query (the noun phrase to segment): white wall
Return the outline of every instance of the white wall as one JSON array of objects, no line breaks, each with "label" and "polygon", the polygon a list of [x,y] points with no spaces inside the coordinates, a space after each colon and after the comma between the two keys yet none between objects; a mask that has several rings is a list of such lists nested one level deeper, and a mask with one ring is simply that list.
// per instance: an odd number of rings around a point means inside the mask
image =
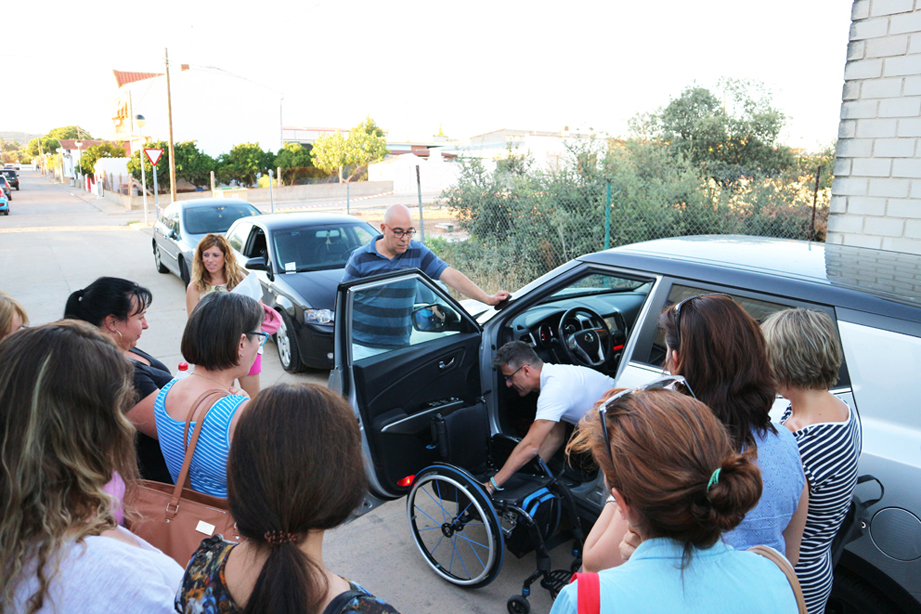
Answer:
[{"label": "white wall", "polygon": [[417,185],[416,166],[419,165],[419,180],[422,192],[426,193],[441,192],[456,183],[460,172],[460,164],[444,161],[439,153],[430,154],[430,159],[425,159],[408,153],[392,157],[382,162],[369,165],[369,181],[393,181],[393,192],[417,192]]},{"label": "white wall", "polygon": [[921,0],[855,0],[852,9],[852,23],[844,76],[845,80],[828,228],[828,242],[921,254]]}]

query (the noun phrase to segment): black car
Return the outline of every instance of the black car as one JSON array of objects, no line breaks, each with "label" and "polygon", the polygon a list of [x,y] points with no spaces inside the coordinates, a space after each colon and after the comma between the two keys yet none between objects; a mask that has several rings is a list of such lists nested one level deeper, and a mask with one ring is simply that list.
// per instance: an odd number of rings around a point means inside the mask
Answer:
[{"label": "black car", "polygon": [[[858,485],[854,493],[868,504],[862,536],[846,546],[836,568],[833,592],[826,611],[901,614],[921,611],[921,422],[914,386],[921,368],[921,256],[848,246],[743,236],[703,236],[657,240],[584,255],[561,266],[514,293],[502,309],[458,303],[417,269],[342,283],[336,303],[335,363],[328,386],[348,397],[361,423],[370,491],[359,513],[366,512],[385,501],[408,496],[408,515],[415,542],[434,572],[450,582],[468,586],[483,584],[500,571],[504,525],[495,527],[505,515],[480,514],[493,539],[476,554],[456,561],[460,538],[442,529],[469,512],[452,507],[455,489],[465,488],[473,497],[482,484],[454,482],[438,514],[430,514],[431,528],[413,503],[414,476],[439,470],[440,450],[433,446],[433,420],[464,409],[485,406],[493,437],[523,437],[534,414],[536,398],[517,396],[490,365],[497,348],[514,339],[529,344],[546,362],[580,364],[615,377],[618,387],[636,387],[661,375],[667,346],[657,320],[663,309],[695,295],[727,293],[757,321],[782,308],[801,307],[826,312],[837,325],[845,358],[833,393],[858,411],[864,428],[859,474],[878,478]],[[354,333],[355,305],[389,290],[404,292],[409,284],[417,288],[410,336],[404,347],[365,348]],[[601,513],[607,492],[600,475],[570,472],[560,452],[547,463],[572,492],[581,520],[591,523]],[[779,397],[771,416],[777,420],[787,403]]]},{"label": "black car", "polygon": [[336,292],[349,257],[355,249],[370,242],[378,233],[369,223],[347,215],[318,213],[291,213],[266,215],[238,220],[228,231],[226,236],[240,264],[258,276],[263,290],[263,303],[281,313],[283,324],[275,336],[279,359],[287,372],[299,372],[307,368],[330,369],[333,365],[333,349],[332,340]]},{"label": "black car", "polygon": [[18,192],[20,190],[20,186],[18,172],[15,168],[1,168],[0,173],[5,176],[11,187],[15,188]]},{"label": "black car", "polygon": [[152,245],[155,266],[160,273],[174,272],[187,286],[190,280],[193,258],[196,247],[203,237],[210,233],[220,234],[226,232],[233,222],[240,218],[262,213],[249,202],[237,199],[205,198],[201,199],[174,202],[165,208],[154,225]]}]

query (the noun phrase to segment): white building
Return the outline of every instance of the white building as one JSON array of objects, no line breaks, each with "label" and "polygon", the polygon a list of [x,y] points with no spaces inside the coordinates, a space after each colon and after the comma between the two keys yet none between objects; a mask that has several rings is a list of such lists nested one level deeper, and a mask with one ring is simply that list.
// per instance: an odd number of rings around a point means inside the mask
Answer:
[{"label": "white building", "polygon": [[[170,84],[174,142],[196,140],[200,151],[212,156],[228,153],[236,144],[257,143],[264,150],[276,151],[282,147],[281,93],[220,69],[193,67],[184,64],[170,70]],[[164,74],[113,71],[118,89],[111,106],[115,140],[137,140],[138,128],[131,119],[138,114],[145,116],[146,124],[141,130],[146,140],[168,140],[169,133],[166,79]]]},{"label": "white building", "polygon": [[433,149],[432,151],[440,151],[445,157],[456,156],[462,158],[476,158],[493,162],[507,157],[510,150],[516,154],[529,154],[535,165],[535,170],[556,172],[569,152],[568,147],[579,142],[587,142],[595,136],[590,134],[571,132],[566,128],[559,132],[509,129],[502,129],[475,136]]}]

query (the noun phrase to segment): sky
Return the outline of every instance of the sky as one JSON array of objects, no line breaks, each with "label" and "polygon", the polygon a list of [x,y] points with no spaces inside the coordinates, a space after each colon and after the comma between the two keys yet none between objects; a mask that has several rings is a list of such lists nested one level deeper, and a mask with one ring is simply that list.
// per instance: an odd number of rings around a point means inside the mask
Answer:
[{"label": "sky", "polygon": [[441,130],[450,137],[461,138],[504,128],[557,131],[568,127],[627,137],[627,120],[639,113],[657,111],[693,83],[714,89],[720,77],[758,80],[772,92],[774,103],[788,117],[781,141],[811,151],[833,143],[836,138],[852,3],[841,0],[777,0],[757,3],[734,0],[675,1],[571,0],[564,2],[504,0],[453,2],[410,0],[310,0],[244,4],[164,0],[154,2],[98,0],[86,4],[49,0],[43,2],[16,2],[4,7],[1,55],[6,80],[0,103],[0,130],[44,133],[54,127],[78,124],[98,138],[112,137],[109,102],[116,97],[116,84],[111,70],[162,72],[166,47],[174,71],[181,64],[216,67],[280,92],[284,125],[349,128],[369,115],[394,138],[423,140]]}]

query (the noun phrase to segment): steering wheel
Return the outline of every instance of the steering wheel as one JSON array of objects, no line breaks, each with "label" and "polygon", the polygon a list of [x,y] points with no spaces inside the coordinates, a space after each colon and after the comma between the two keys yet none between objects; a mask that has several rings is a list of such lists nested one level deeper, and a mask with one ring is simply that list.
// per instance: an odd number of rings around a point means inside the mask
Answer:
[{"label": "steering wheel", "polygon": [[589,367],[597,367],[603,364],[611,351],[612,343],[612,336],[609,328],[605,320],[593,310],[583,307],[578,307],[567,310],[561,317],[558,329],[558,338],[561,342],[564,353],[568,359],[577,364]]}]

